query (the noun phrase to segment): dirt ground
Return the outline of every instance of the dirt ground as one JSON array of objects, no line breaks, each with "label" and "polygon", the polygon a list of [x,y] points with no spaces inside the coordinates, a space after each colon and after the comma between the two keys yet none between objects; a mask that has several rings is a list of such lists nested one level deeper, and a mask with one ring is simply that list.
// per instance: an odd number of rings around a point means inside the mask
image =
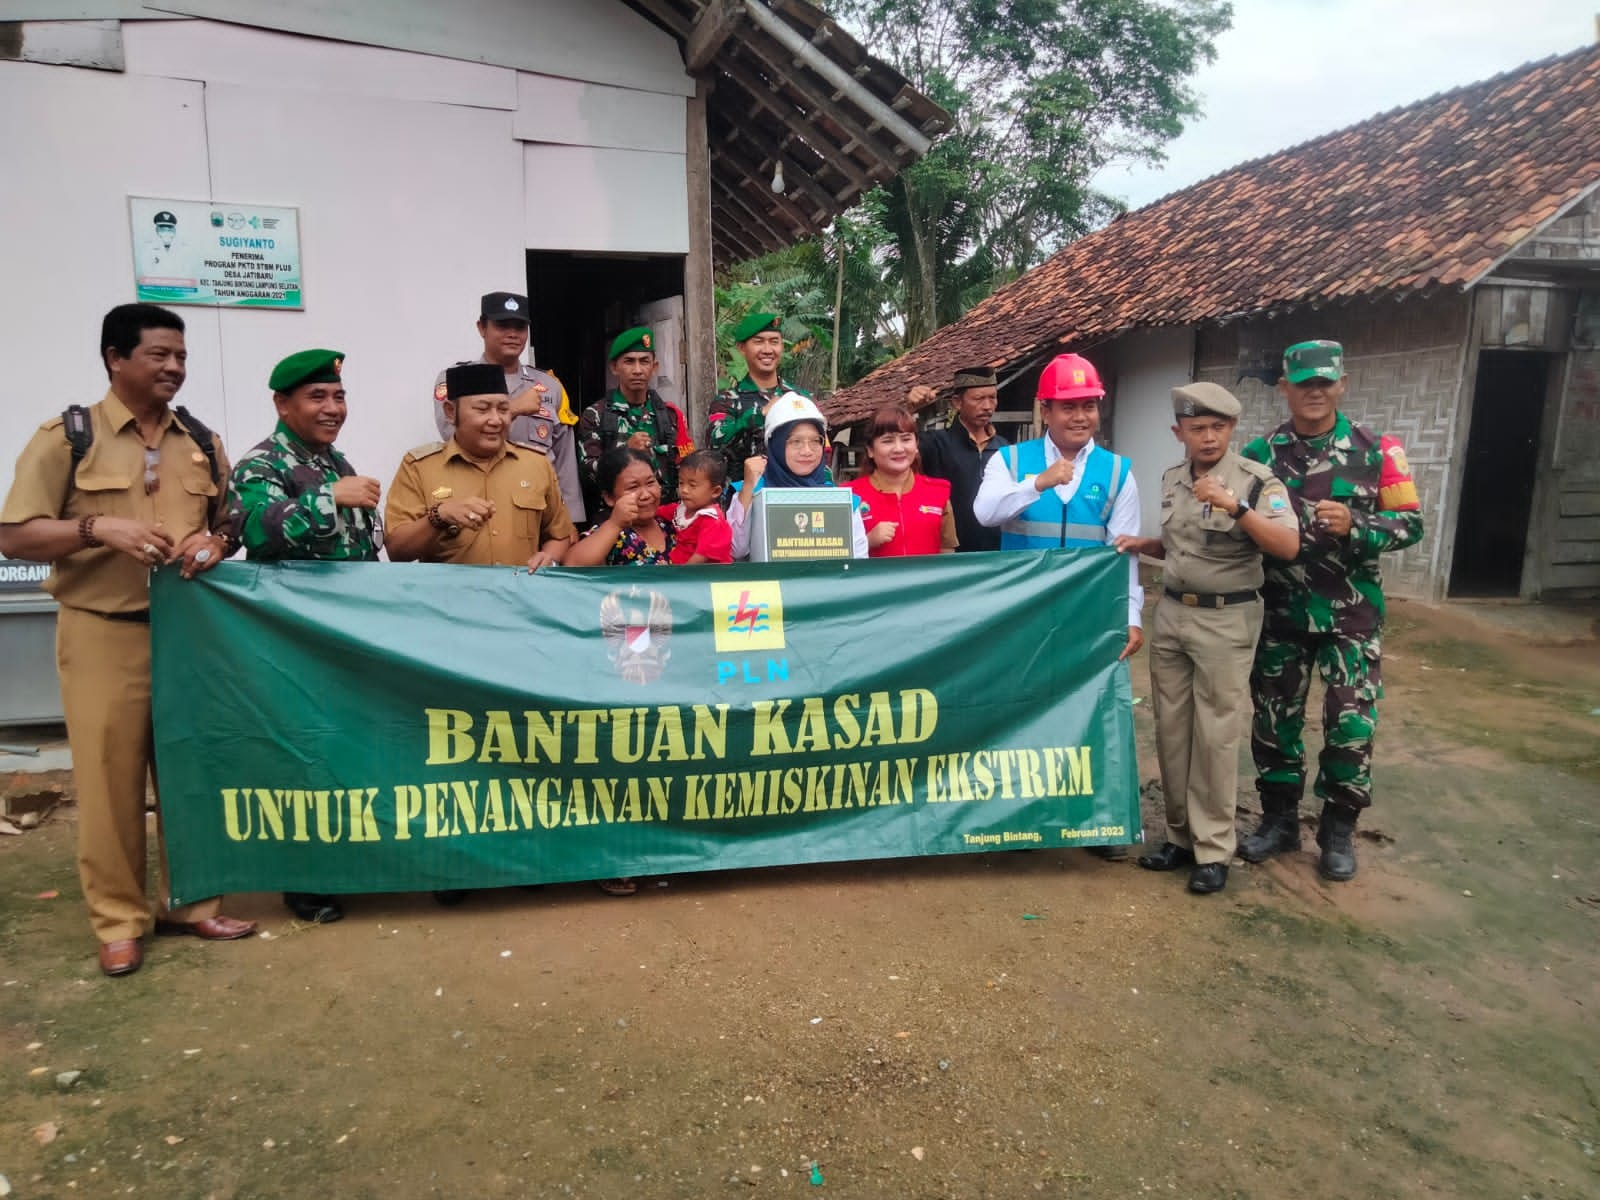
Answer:
[{"label": "dirt ground", "polygon": [[[1399,605],[1389,626],[1375,809],[1360,841],[1361,875],[1347,886],[1319,882],[1310,851],[1256,869],[1237,864],[1221,897],[1189,897],[1183,881],[1066,850],[670,877],[620,901],[585,885],[478,893],[452,911],[419,896],[357,898],[340,925],[301,928],[266,894],[234,898],[229,911],[260,919],[269,935],[225,946],[164,938],[149,945],[145,970],[122,981],[99,976],[74,874],[70,808],[26,836],[0,838],[0,1168],[14,1197],[304,1198],[829,1196],[846,1197],[1443,1197],[1548,1198],[1600,1196],[1600,641],[1545,646],[1490,632],[1467,613]],[[1147,703],[1138,706],[1143,777],[1155,777]],[[1147,799],[1148,836],[1160,839],[1159,810]]]}]

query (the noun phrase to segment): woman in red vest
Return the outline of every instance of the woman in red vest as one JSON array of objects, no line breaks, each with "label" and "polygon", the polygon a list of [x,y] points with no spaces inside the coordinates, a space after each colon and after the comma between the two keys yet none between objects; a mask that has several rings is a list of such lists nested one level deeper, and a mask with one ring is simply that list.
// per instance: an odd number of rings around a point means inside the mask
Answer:
[{"label": "woman in red vest", "polygon": [[870,558],[953,553],[957,542],[948,481],[919,474],[920,462],[915,418],[905,405],[897,403],[881,407],[868,424],[865,450],[869,471],[851,483],[851,488],[860,499]]}]

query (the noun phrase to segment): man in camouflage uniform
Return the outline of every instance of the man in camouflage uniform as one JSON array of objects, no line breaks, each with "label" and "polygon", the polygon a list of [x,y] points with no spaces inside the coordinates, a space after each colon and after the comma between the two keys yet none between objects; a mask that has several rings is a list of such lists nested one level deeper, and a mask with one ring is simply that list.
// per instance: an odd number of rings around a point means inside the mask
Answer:
[{"label": "man in camouflage uniform", "polygon": [[1318,829],[1320,875],[1333,881],[1349,880],[1357,872],[1352,840],[1359,813],[1371,804],[1371,752],[1381,686],[1381,631],[1384,609],[1378,555],[1415,544],[1424,535],[1420,504],[1400,442],[1348,419],[1339,409],[1346,388],[1341,345],[1313,340],[1288,347],[1279,388],[1288,403],[1291,421],[1244,447],[1243,455],[1267,466],[1287,485],[1300,521],[1300,551],[1292,563],[1269,560],[1264,588],[1265,620],[1251,676],[1254,711],[1252,746],[1263,810],[1261,826],[1238,846],[1241,856],[1254,863],[1300,846],[1299,806],[1306,774],[1302,730],[1313,662],[1325,681],[1324,744],[1314,791],[1324,802]]},{"label": "man in camouflage uniform", "polygon": [[[243,511],[243,541],[249,561],[319,560],[376,561],[382,532],[376,514],[381,484],[374,478],[359,476],[333,444],[347,416],[346,393],[341,378],[344,355],[340,351],[317,349],[292,354],[278,363],[268,378],[279,420],[272,434],[241,457],[233,470],[233,486]],[[284,903],[299,919],[313,924],[332,923],[344,915],[340,898],[331,894],[284,893]]]},{"label": "man in camouflage uniform", "polygon": [[[625,444],[650,456],[660,485],[663,505],[677,501],[678,462],[695,448],[682,412],[649,386],[658,365],[654,349],[654,337],[648,326],[627,329],[613,340],[607,357],[619,384],[606,398],[586,406],[579,421],[579,464],[585,487],[597,499],[599,494],[595,474],[600,459],[612,448]],[[597,503],[590,511],[600,511]]]},{"label": "man in camouflage uniform", "polygon": [[734,386],[718,393],[710,408],[708,438],[710,448],[721,451],[728,462],[728,480],[743,480],[745,459],[765,455],[764,418],[774,399],[790,390],[810,399],[810,393],[781,378],[778,369],[784,347],[780,317],[771,313],[750,313],[734,328],[735,347],[747,362],[747,374]]},{"label": "man in camouflage uniform", "polygon": [[233,485],[244,513],[243,542],[250,561],[313,560],[376,561],[381,543],[381,528],[376,513],[381,484],[374,478],[360,476],[333,444],[347,415],[346,392],[341,380],[343,352],[319,349],[299,352],[279,362],[268,379],[279,418],[274,432],[241,457],[233,470]]}]

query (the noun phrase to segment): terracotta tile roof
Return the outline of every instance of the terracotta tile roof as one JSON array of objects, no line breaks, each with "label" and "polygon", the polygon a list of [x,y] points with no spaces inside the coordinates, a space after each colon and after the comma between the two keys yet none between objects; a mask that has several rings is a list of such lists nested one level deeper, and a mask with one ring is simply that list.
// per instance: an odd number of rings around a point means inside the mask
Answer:
[{"label": "terracotta tile roof", "polygon": [[1117,219],[1105,228],[1072,243],[903,356],[821,404],[834,424],[856,422],[918,382],[941,386],[959,366],[985,361],[1003,370],[1052,348],[1084,348],[1129,328],[1200,323],[1294,306],[1439,287],[1469,287],[1516,246],[1600,180],[1600,46],[1591,46],[1415,103],[1212,177]]}]

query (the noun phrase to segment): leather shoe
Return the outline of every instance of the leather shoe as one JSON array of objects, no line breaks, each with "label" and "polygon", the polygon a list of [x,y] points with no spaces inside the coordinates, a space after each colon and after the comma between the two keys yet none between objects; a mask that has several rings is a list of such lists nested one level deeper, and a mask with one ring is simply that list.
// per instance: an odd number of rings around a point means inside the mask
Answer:
[{"label": "leather shoe", "polygon": [[1189,876],[1188,891],[1198,894],[1210,894],[1222,891],[1226,885],[1229,868],[1226,863],[1213,862],[1195,865]]},{"label": "leather shoe", "polygon": [[344,913],[339,898],[331,895],[296,893],[285,893],[283,897],[285,904],[299,921],[314,924],[332,923],[342,919]]},{"label": "leather shoe", "polygon": [[239,920],[219,914],[199,921],[189,922],[156,921],[155,932],[159,935],[175,936],[180,935],[194,936],[206,940],[236,940],[253,934],[257,928],[256,922]]},{"label": "leather shoe", "polygon": [[113,977],[132,974],[141,968],[143,959],[142,944],[136,939],[125,939],[102,943],[99,948],[99,965],[104,975]]},{"label": "leather shoe", "polygon": [[1136,863],[1139,867],[1149,870],[1162,872],[1174,870],[1180,867],[1193,865],[1195,861],[1193,850],[1168,841],[1153,853],[1139,856]]}]

